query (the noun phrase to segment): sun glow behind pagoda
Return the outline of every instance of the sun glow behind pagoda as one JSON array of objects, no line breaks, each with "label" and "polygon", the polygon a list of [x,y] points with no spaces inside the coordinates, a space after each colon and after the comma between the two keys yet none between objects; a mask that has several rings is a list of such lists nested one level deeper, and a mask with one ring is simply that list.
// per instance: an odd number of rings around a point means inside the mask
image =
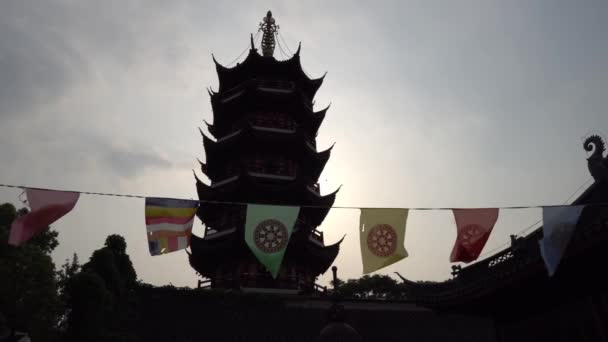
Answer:
[{"label": "sun glow behind pagoda", "polygon": [[206,162],[201,164],[201,171],[211,180],[209,185],[196,178],[199,200],[227,202],[317,206],[302,208],[292,234],[278,277],[274,279],[256,259],[244,242],[245,205],[232,205],[203,202],[197,214],[205,226],[205,238],[193,236],[189,261],[198,274],[207,279],[203,283],[213,288],[262,288],[309,292],[314,291],[316,277],[326,272],[338,254],[340,242],[326,246],[322,232],[317,230],[329,212],[329,207],[334,203],[337,190],[329,195],[321,195],[318,179],[329,158],[331,149],[318,151],[315,138],[328,109],[313,112],[313,99],[324,78],[311,79],[303,72],[300,62],[300,46],[291,58],[280,62],[273,57],[278,27],[270,11],[259,26],[262,33],[261,45],[262,55],[258,52],[252,36],[248,57],[233,68],[224,67],[214,60],[219,80],[218,92],[210,91],[213,114],[213,124],[207,124],[214,141],[202,132]]}]

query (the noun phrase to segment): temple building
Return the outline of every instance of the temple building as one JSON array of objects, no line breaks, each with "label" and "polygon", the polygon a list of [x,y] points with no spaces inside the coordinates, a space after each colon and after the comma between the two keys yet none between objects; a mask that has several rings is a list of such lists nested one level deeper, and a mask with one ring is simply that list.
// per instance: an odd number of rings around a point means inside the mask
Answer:
[{"label": "temple building", "polygon": [[608,280],[605,263],[608,258],[608,157],[603,156],[605,144],[599,136],[591,136],[584,143],[585,150],[593,152],[588,159],[588,167],[594,182],[570,205],[584,205],[581,215],[557,272],[551,278],[547,273],[540,251],[539,242],[543,237],[542,226],[526,236],[511,236],[511,246],[467,267],[453,266],[453,279],[437,283],[419,283],[402,278],[408,297],[418,305],[432,309],[436,312],[455,313],[491,319],[494,323],[497,341],[518,341],[531,340],[554,341],[608,341]]},{"label": "temple building", "polygon": [[[206,160],[200,168],[209,180],[208,184],[195,178],[201,205],[197,214],[205,226],[205,236],[192,236],[189,263],[203,279],[198,286],[219,289],[239,289],[243,291],[207,291],[172,287],[139,286],[135,292],[128,330],[142,340],[169,341],[423,341],[608,341],[608,282],[604,263],[608,258],[608,161],[603,140],[595,135],[584,141],[584,148],[591,153],[587,166],[595,182],[570,204],[585,206],[558,269],[552,277],[548,275],[539,247],[543,234],[542,227],[525,236],[512,236],[510,246],[486,258],[464,266],[454,265],[451,279],[440,282],[415,282],[402,277],[399,298],[383,300],[341,296],[339,287],[329,296],[288,295],[292,293],[316,294],[315,279],[329,268],[338,254],[340,242],[326,245],[322,233],[317,230],[334,202],[336,194],[322,195],[317,181],[330,155],[330,150],[318,151],[315,138],[328,108],[313,112],[313,99],[323,80],[310,78],[302,71],[299,46],[293,57],[279,61],[274,56],[277,28],[270,11],[261,25],[261,44],[258,49],[252,36],[248,57],[230,69],[215,62],[220,89],[210,92],[214,120],[207,129],[212,139],[202,132]],[[273,278],[257,260],[244,241],[246,203],[302,206],[277,279]],[[178,327],[171,329],[149,329],[153,326]],[[247,293],[249,289],[267,293]]]},{"label": "temple building", "polygon": [[[271,289],[292,292],[310,292],[316,289],[315,280],[328,269],[338,254],[340,242],[325,246],[323,233],[317,230],[325,218],[338,191],[322,196],[318,180],[330,156],[331,149],[319,150],[316,143],[316,135],[328,109],[313,111],[314,97],[324,78],[311,79],[304,72],[300,63],[300,45],[292,57],[286,60],[277,60],[274,55],[278,27],[270,11],[260,25],[261,39],[261,55],[251,36],[251,47],[245,60],[230,68],[220,65],[214,58],[220,87],[217,91],[209,90],[213,114],[213,124],[207,124],[207,129],[214,139],[210,138],[201,130],[206,160],[200,163],[202,171],[211,182],[207,185],[195,175],[198,195],[202,202],[197,215],[205,226],[205,237],[192,236],[189,263],[204,280],[202,284],[212,288]],[[246,203],[309,206],[301,209],[278,276],[275,280],[257,260],[244,241],[244,230],[246,210]]]}]

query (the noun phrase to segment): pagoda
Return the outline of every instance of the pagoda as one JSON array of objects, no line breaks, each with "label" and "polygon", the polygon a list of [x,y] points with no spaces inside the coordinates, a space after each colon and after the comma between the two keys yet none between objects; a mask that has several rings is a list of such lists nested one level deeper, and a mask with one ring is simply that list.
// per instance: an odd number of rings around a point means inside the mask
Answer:
[{"label": "pagoda", "polygon": [[[273,291],[310,292],[316,290],[315,280],[328,269],[338,254],[340,242],[326,246],[322,232],[317,230],[325,218],[334,202],[337,191],[327,195],[321,195],[318,179],[330,156],[331,148],[319,152],[317,148],[316,136],[328,108],[315,112],[313,108],[313,99],[324,78],[311,79],[303,71],[300,62],[300,45],[292,57],[286,60],[277,60],[274,55],[278,27],[270,11],[259,26],[262,33],[260,54],[251,36],[251,47],[245,60],[231,68],[222,66],[213,57],[219,81],[218,91],[209,90],[213,114],[213,124],[207,123],[207,129],[214,139],[210,138],[201,130],[206,158],[200,165],[210,184],[205,183],[195,176],[198,195],[201,202],[197,215],[205,226],[205,237],[192,236],[189,263],[204,280],[205,287],[239,289],[269,289]],[[257,260],[244,241],[246,207],[245,203],[302,206],[286,251],[278,276],[274,279]]]}]

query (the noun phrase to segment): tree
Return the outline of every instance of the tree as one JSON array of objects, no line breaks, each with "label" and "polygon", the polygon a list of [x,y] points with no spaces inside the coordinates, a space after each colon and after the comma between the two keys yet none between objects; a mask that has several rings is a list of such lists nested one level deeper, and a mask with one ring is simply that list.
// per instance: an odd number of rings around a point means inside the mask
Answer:
[{"label": "tree", "polygon": [[119,273],[121,278],[122,278],[127,289],[131,289],[135,286],[137,279],[136,273],[129,256],[126,252],[127,245],[125,240],[121,235],[114,234],[107,237],[105,244],[106,248],[110,249],[113,252],[118,273]]},{"label": "tree", "polygon": [[350,279],[345,283],[341,284],[338,290],[340,294],[346,297],[364,299],[400,299],[404,298],[404,293],[401,285],[391,277],[384,275],[374,275],[372,276],[366,275],[358,279]]},{"label": "tree", "polygon": [[65,303],[67,300],[63,297],[67,295],[66,289],[70,280],[80,271],[81,267],[78,257],[76,253],[74,253],[71,261],[71,263],[69,259],[66,259],[60,270],[57,273],[57,281],[60,295]]},{"label": "tree", "polygon": [[129,256],[126,252],[127,245],[123,237],[119,235],[109,235],[103,247],[94,251],[88,261],[82,267],[79,273],[74,274],[77,270],[77,257],[75,256],[71,264],[66,261],[60,279],[67,278],[65,295],[68,315],[67,324],[69,336],[77,340],[113,340],[130,336],[128,332],[121,333],[121,327],[127,326],[129,299],[128,293],[136,286],[137,277]]},{"label": "tree", "polygon": [[13,328],[28,332],[34,341],[45,341],[51,339],[52,332],[57,323],[60,310],[60,304],[57,292],[57,285],[55,277],[55,266],[51,258],[50,254],[58,245],[57,237],[59,233],[47,229],[19,247],[12,246],[7,243],[11,225],[16,218],[27,213],[27,209],[17,210],[11,203],[0,204],[0,280],[0,311],[7,316],[9,323]]},{"label": "tree", "polygon": [[112,295],[107,289],[104,281],[100,276],[93,272],[83,271],[73,276],[67,284],[66,291],[69,295],[66,303],[69,308],[68,319],[68,332],[70,337],[75,340],[89,340],[94,341],[99,339],[103,336],[108,324],[108,320],[112,313]]},{"label": "tree", "polygon": [[123,237],[119,235],[109,235],[106,240],[104,247],[94,251],[89,261],[83,267],[83,271],[91,271],[97,273],[105,282],[107,288],[117,297],[122,297],[127,291],[135,286],[137,279],[136,273],[129,256],[126,252],[126,243]]}]

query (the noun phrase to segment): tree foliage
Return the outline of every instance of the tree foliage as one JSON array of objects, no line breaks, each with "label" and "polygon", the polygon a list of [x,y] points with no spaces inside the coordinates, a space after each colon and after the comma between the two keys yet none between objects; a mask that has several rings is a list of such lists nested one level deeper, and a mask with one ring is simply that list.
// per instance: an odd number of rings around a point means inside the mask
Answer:
[{"label": "tree foliage", "polygon": [[40,341],[49,340],[56,325],[60,310],[60,303],[57,292],[57,283],[55,277],[55,267],[50,254],[58,245],[57,232],[47,229],[19,247],[8,245],[8,239],[12,222],[18,217],[27,213],[26,209],[17,210],[11,203],[0,204],[0,280],[0,311],[7,316],[10,326],[29,333],[33,340]]},{"label": "tree foliage", "polygon": [[69,336],[76,340],[98,340],[102,341],[129,338],[129,332],[120,333],[122,326],[126,326],[127,314],[127,308],[129,304],[129,294],[137,284],[137,277],[129,256],[126,252],[126,243],[123,237],[119,235],[111,235],[106,239],[104,247],[94,251],[88,262],[83,265],[80,272],[76,273],[78,268],[73,260],[71,265],[68,261],[64,266],[64,274],[60,278],[66,278],[65,294],[68,316],[67,324]]},{"label": "tree foliage", "polygon": [[67,302],[67,298],[64,297],[67,296],[67,286],[70,280],[80,271],[81,267],[78,257],[76,253],[74,253],[71,261],[68,259],[66,259],[60,270],[57,273],[57,280],[59,291],[60,296],[64,302]]},{"label": "tree foliage", "polygon": [[343,296],[348,298],[367,299],[379,299],[383,300],[392,299],[405,299],[404,287],[394,279],[385,275],[374,275],[372,276],[366,275],[358,279],[349,279],[346,283],[340,280],[338,289],[338,293]]},{"label": "tree foliage", "polygon": [[123,296],[136,284],[137,276],[129,256],[126,252],[126,243],[123,237],[119,235],[109,235],[105,242],[105,246],[97,250],[95,250],[87,263],[83,265],[83,271],[94,272],[104,280],[106,288],[119,298]]},{"label": "tree foliage", "polygon": [[94,272],[88,272],[84,271],[73,276],[69,281],[66,287],[66,292],[68,293],[66,305],[69,309],[68,316],[68,328],[69,334],[73,339],[90,340],[95,340],[102,336],[107,328],[109,319],[112,313],[112,295],[106,288],[104,280]]}]

